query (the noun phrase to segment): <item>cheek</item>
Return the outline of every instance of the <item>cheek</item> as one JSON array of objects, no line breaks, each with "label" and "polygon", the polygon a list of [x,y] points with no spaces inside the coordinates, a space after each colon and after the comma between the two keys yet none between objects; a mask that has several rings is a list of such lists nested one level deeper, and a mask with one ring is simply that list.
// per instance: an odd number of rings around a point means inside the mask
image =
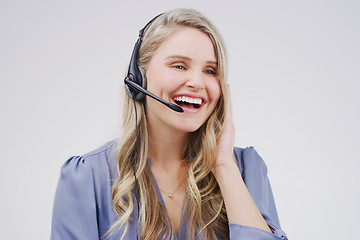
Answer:
[{"label": "cheek", "polygon": [[147,80],[148,90],[155,91],[159,92],[161,90],[168,91],[172,90],[173,87],[178,85],[180,81],[178,76],[172,72],[168,69],[163,67],[159,67],[155,68],[156,67],[153,68],[148,70],[147,75]]},{"label": "cheek", "polygon": [[216,104],[219,100],[221,93],[221,88],[219,80],[215,80],[217,81],[213,81],[207,86],[209,94],[209,95],[212,101]]}]

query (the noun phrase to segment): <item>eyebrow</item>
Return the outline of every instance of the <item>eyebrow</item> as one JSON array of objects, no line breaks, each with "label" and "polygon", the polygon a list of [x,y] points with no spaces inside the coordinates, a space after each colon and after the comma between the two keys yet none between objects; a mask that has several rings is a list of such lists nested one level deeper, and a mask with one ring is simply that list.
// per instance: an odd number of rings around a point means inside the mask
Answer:
[{"label": "eyebrow", "polygon": [[[179,59],[183,60],[192,61],[192,59],[188,57],[180,55],[170,55],[172,56],[169,56],[165,59]],[[217,66],[218,65],[217,61],[216,61],[208,60],[210,61],[206,61],[206,63],[213,64]]]}]

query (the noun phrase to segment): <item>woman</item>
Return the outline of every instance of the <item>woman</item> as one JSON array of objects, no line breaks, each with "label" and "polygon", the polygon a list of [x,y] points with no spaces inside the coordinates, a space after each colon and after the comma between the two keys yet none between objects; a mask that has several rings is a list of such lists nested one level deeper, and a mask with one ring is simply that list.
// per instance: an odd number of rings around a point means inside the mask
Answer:
[{"label": "woman", "polygon": [[[236,239],[288,239],[280,227],[270,186],[266,174],[266,165],[253,148],[242,149],[233,147],[234,133],[229,89],[226,83],[226,52],[222,38],[214,26],[201,14],[193,10],[178,9],[163,14],[152,20],[140,33],[140,37],[135,47],[126,81],[128,94],[125,98],[123,133],[119,141],[113,141],[98,149],[83,156],[72,157],[63,166],[55,197],[52,228],[52,239]],[[183,108],[183,113],[176,112],[150,97],[139,101],[141,93],[128,82],[140,83],[146,79],[142,85],[150,92],[162,99]],[[133,63],[143,71],[142,81],[133,78]]]}]

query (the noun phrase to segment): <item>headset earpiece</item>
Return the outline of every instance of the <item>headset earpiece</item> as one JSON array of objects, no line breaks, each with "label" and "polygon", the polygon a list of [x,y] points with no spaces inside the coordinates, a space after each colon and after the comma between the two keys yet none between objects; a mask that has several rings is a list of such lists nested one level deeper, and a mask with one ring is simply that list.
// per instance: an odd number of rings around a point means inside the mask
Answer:
[{"label": "headset earpiece", "polygon": [[[128,72],[128,76],[127,74],[126,80],[133,82],[142,87],[146,90],[146,80],[145,75],[143,69],[139,66],[137,62],[139,49],[142,41],[140,36],[134,47],[130,61]],[[134,100],[138,101],[142,100],[145,96],[143,93],[135,89],[130,87],[126,84],[126,89],[129,96],[131,98]]]},{"label": "headset earpiece", "polygon": [[126,87],[127,93],[131,99],[138,101],[140,101],[146,96],[143,93],[131,87],[127,84],[125,83],[128,81],[133,82],[145,89],[146,89],[146,85],[147,83],[144,71],[138,64],[138,57],[139,51],[142,41],[143,34],[146,28],[158,17],[163,14],[159,14],[159,15],[155,17],[146,24],[144,28],[142,28],[139,32],[139,37],[136,43],[135,44],[131,57],[127,76],[124,80]]}]

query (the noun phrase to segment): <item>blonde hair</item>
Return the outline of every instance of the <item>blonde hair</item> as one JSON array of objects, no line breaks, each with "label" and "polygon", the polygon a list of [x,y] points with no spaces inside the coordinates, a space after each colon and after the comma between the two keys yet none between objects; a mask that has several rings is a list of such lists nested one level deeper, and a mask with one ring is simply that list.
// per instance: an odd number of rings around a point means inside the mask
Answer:
[{"label": "blonde hair", "polygon": [[[182,237],[189,239],[201,238],[208,239],[216,239],[216,235],[222,235],[225,239],[229,238],[228,222],[223,198],[216,180],[211,171],[216,154],[217,142],[221,134],[227,100],[226,87],[226,78],[227,66],[226,51],[223,39],[213,24],[197,11],[189,9],[178,9],[164,13],[153,21],[146,30],[139,53],[138,64],[146,71],[147,65],[162,43],[170,34],[183,27],[190,27],[195,28],[207,34],[213,43],[217,59],[221,91],[221,95],[218,103],[210,117],[200,128],[191,134],[190,140],[184,150],[183,158],[188,168],[188,175],[186,187],[186,197],[182,219],[186,218],[187,235]],[[158,239],[164,236],[168,239],[172,236],[171,224],[166,212],[166,208],[160,203],[155,184],[148,162],[148,135],[145,109],[143,102],[135,102],[138,116],[136,123],[134,104],[129,97],[125,95],[125,106],[123,118],[123,133],[118,145],[119,151],[117,161],[117,168],[119,175],[113,185],[113,207],[118,219],[109,231],[113,231],[124,226],[123,239],[128,229],[130,216],[135,207],[135,183],[133,167],[136,162],[136,157],[138,153],[138,160],[136,168],[136,173],[138,184],[138,193],[139,213],[138,222],[140,239]],[[136,148],[136,140],[135,121],[138,129],[138,148]]]}]

